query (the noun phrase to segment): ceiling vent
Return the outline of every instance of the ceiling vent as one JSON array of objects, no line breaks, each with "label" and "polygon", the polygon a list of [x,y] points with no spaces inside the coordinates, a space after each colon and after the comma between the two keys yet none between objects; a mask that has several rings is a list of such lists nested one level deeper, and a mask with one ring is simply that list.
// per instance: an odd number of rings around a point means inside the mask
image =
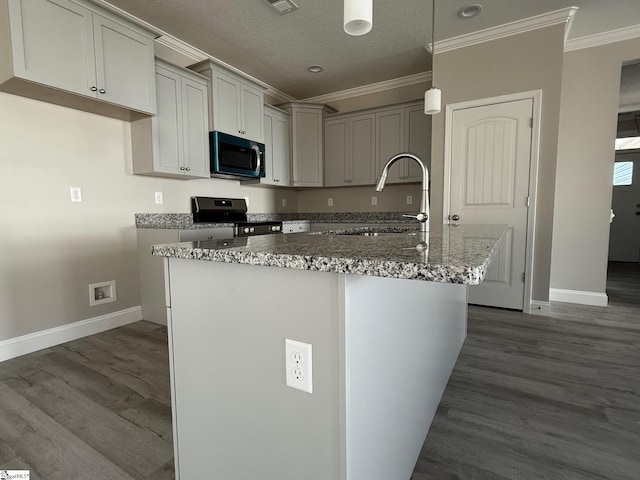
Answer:
[{"label": "ceiling vent", "polygon": [[266,3],[275,10],[278,14],[282,15],[293,11],[299,8],[292,0],[265,0]]}]

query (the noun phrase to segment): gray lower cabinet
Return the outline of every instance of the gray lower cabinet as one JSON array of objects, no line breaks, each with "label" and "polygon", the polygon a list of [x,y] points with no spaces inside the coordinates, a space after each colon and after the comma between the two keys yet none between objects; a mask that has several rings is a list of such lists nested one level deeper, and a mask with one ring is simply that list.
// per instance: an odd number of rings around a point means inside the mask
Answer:
[{"label": "gray lower cabinet", "polygon": [[[100,110],[99,104],[88,104],[90,98],[129,110],[150,114],[156,114],[155,85],[153,81],[154,61],[153,34],[91,3],[80,0],[5,0],[0,3],[0,21],[9,27],[0,29],[0,84],[3,91],[118,117],[117,110]],[[83,105],[80,97],[85,97]]]},{"label": "gray lower cabinet", "polygon": [[208,116],[207,79],[188,70],[157,60],[155,77],[156,81],[158,112],[156,116],[137,120],[131,123],[133,172],[139,174],[177,178],[210,178],[208,130]]},{"label": "gray lower cabinet", "polygon": [[187,229],[155,229],[137,228],[137,237],[142,313],[145,320],[164,325],[167,325],[165,298],[165,286],[163,262],[163,258],[151,255],[151,245],[217,239],[233,238],[233,227],[219,227],[215,228]]}]

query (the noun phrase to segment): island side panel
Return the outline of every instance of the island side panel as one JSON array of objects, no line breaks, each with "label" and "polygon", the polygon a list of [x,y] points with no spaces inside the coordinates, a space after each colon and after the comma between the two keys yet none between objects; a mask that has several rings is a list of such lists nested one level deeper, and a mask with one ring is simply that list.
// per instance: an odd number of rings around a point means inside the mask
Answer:
[{"label": "island side panel", "polygon": [[346,395],[347,441],[347,479],[352,480],[409,480],[437,408],[466,336],[467,306],[467,287],[463,285],[361,276],[346,277],[346,304],[345,325],[347,390]]},{"label": "island side panel", "polygon": [[[338,274],[311,272],[281,268],[199,261],[170,258],[169,262],[172,359],[179,472],[182,479],[209,478],[253,480],[257,478],[323,480],[339,478],[341,456],[340,425],[339,325],[341,313]],[[284,342],[285,337],[313,344],[313,395],[285,386]]]}]

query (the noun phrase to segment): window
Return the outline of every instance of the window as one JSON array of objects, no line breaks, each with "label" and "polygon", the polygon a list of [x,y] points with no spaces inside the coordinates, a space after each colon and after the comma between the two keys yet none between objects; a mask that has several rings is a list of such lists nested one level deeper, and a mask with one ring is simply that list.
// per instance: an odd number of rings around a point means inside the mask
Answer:
[{"label": "window", "polygon": [[630,161],[624,162],[616,162],[614,165],[613,186],[632,185],[633,170],[633,166],[634,162]]},{"label": "window", "polygon": [[623,150],[627,150],[640,149],[640,137],[627,137],[625,138],[617,138],[615,141],[615,150],[618,151]]}]

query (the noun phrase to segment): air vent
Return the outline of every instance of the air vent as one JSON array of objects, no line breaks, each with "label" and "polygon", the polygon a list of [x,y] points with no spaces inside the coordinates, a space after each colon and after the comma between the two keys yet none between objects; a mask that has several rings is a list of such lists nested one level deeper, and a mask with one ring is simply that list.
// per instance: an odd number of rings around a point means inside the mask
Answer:
[{"label": "air vent", "polygon": [[265,2],[275,10],[278,14],[282,15],[293,11],[299,8],[292,0],[265,0]]}]

